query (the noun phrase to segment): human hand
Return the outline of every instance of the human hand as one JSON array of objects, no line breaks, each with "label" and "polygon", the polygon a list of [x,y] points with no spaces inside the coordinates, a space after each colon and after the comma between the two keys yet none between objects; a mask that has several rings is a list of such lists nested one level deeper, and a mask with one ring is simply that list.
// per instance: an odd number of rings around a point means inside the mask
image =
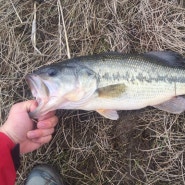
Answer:
[{"label": "human hand", "polygon": [[[54,132],[54,128],[56,125],[58,121],[58,119],[55,115],[54,111],[50,112],[43,116],[39,118],[37,123],[36,123],[29,117],[28,113],[33,111],[37,106],[37,104],[35,100],[30,100],[24,102],[18,103],[12,106],[7,121],[0,127],[0,131],[6,134],[15,144],[19,143],[20,145],[20,153],[27,153],[37,149],[44,144],[49,142],[52,138],[52,133]],[[38,128],[34,130],[34,126]]]}]

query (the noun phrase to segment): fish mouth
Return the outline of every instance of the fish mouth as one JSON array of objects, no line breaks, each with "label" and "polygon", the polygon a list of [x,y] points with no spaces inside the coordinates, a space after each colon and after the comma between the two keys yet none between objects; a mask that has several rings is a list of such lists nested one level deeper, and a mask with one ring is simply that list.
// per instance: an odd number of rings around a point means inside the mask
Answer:
[{"label": "fish mouth", "polygon": [[44,82],[38,75],[32,74],[27,74],[25,78],[33,96],[36,100],[38,104],[38,107],[34,111],[30,113],[31,118],[37,118],[39,115],[43,106],[49,101],[49,90],[47,86]]},{"label": "fish mouth", "polygon": [[33,75],[28,75],[26,76],[26,80],[33,96],[35,97],[39,104],[39,101],[41,101],[41,98],[47,96],[48,96],[48,89],[47,87],[42,80],[38,75],[35,75],[31,74]]},{"label": "fish mouth", "polygon": [[33,96],[36,98],[37,94],[38,94],[38,90],[36,80],[33,79],[35,78],[31,75],[26,75],[26,77],[25,78],[30,89]]}]

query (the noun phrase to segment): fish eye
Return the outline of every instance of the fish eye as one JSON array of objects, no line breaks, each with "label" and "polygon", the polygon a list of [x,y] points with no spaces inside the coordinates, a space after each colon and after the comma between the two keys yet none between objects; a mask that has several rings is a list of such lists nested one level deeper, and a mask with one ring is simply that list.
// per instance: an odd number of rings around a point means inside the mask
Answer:
[{"label": "fish eye", "polygon": [[49,68],[51,69],[48,69],[47,74],[48,72],[48,75],[52,77],[55,76],[56,76],[57,72],[57,70],[53,68]]}]

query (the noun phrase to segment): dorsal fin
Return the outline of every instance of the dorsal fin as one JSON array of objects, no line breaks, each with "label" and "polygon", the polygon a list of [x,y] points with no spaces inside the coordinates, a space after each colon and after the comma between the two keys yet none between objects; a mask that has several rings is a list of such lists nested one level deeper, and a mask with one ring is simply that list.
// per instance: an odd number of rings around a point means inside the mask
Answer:
[{"label": "dorsal fin", "polygon": [[164,65],[171,67],[178,67],[183,68],[181,67],[185,68],[185,59],[179,54],[175,52],[171,51],[153,51],[151,52],[140,54],[146,57],[152,58],[153,59],[157,62]]}]

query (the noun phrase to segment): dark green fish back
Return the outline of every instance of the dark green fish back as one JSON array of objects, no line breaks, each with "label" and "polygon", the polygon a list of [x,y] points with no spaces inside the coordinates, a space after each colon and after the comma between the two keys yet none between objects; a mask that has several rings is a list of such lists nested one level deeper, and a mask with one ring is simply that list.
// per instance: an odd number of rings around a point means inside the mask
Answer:
[{"label": "dark green fish back", "polygon": [[156,65],[164,66],[172,68],[185,69],[185,60],[182,56],[175,52],[169,51],[155,51],[157,52],[152,52],[137,54],[124,54],[116,52],[110,52],[92,55],[76,57],[71,59],[69,59],[55,63],[54,63],[50,65],[41,67],[41,68],[48,67],[59,67],[57,68],[68,66],[75,67],[78,65],[86,65],[86,63],[88,63],[87,65],[97,65],[97,63],[103,63],[106,65],[111,62],[112,63],[117,61],[122,62],[129,62],[132,60],[136,61],[135,60],[144,62],[148,63],[152,63]]},{"label": "dark green fish back", "polygon": [[66,60],[62,62],[68,63],[75,62],[73,63],[83,62],[81,63],[88,62],[105,62],[105,63],[110,61],[121,60],[128,61],[132,59],[137,59],[139,62],[140,60],[144,62],[151,63],[158,65],[170,67],[174,68],[185,69],[185,60],[182,56],[175,52],[169,51],[157,51],[155,52],[151,52],[139,54],[124,54],[116,52],[112,52],[97,54],[96,55],[82,56],[67,60]]}]

